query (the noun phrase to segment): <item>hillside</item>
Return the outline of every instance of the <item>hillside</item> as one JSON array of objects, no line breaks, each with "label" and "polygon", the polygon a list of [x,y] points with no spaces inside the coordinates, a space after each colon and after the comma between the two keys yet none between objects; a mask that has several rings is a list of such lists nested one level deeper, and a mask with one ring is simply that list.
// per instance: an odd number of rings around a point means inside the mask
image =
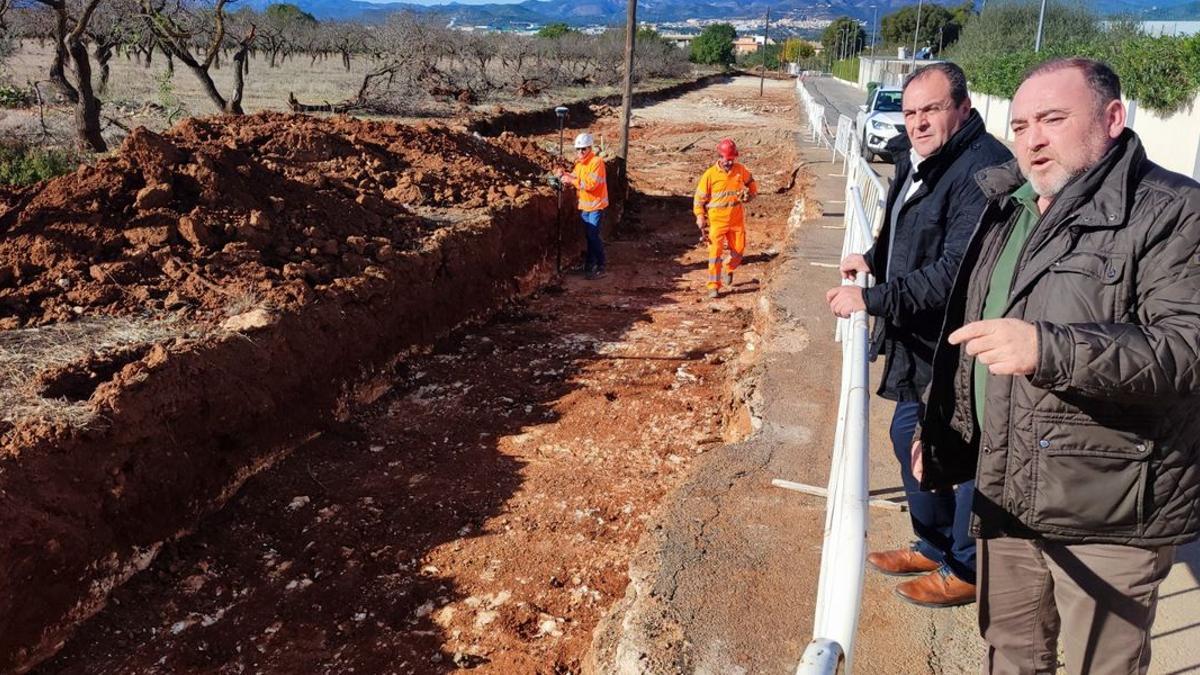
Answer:
[{"label": "hillside", "polygon": [[[394,11],[408,11],[439,16],[460,24],[542,23],[563,21],[576,25],[623,23],[626,9],[625,0],[583,0],[566,4],[550,0],[527,0],[517,3],[467,4],[455,2],[442,4],[431,1],[372,3],[361,0],[295,0],[295,4],[323,20],[381,20]],[[639,20],[657,22],[704,19],[749,18],[763,15],[770,6],[773,15],[819,19],[848,15],[870,22],[878,6],[879,17],[913,2],[909,0],[850,0],[830,1],[788,0],[773,3],[766,0],[713,0],[698,2],[679,0],[640,0],[638,5]],[[1125,15],[1143,19],[1172,20],[1200,19],[1200,0],[1101,0],[1089,4],[1095,11],[1107,15]],[[265,8],[272,0],[249,0],[246,5],[259,9]]]}]

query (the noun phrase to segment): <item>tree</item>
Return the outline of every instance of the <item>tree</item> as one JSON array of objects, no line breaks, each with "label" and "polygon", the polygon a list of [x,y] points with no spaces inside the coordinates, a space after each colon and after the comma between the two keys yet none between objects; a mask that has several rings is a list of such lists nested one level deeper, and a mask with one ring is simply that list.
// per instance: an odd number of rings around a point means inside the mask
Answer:
[{"label": "tree", "polygon": [[100,122],[101,102],[94,87],[90,56],[86,44],[86,32],[102,0],[89,0],[81,5],[73,3],[69,6],[66,0],[36,0],[52,12],[54,17],[54,27],[53,31],[54,51],[50,66],[49,79],[65,98],[75,105],[75,128],[81,147],[97,152],[107,152],[107,146],[102,136]]},{"label": "tree", "polygon": [[579,32],[571,28],[568,24],[560,22],[548,24],[537,31],[537,36],[543,38],[555,39],[574,33]]},{"label": "tree", "polygon": [[965,0],[951,11],[954,20],[960,27],[965,27],[975,15],[975,4],[974,0]]},{"label": "tree", "polygon": [[867,43],[867,35],[859,21],[847,16],[838,18],[826,28],[822,35],[821,41],[825,54],[838,58],[857,54],[864,49]]},{"label": "tree", "polygon": [[[937,4],[927,3],[921,8],[919,32],[917,25],[918,8],[914,5],[907,6],[881,18],[880,34],[884,44],[912,46],[915,32],[917,39],[917,49],[928,45],[935,54],[945,45],[950,45],[958,40],[962,25],[956,18],[956,14]],[[963,7],[958,7],[955,12],[963,11]]]},{"label": "tree", "polygon": [[736,37],[736,31],[732,25],[727,23],[718,23],[707,26],[691,45],[690,60],[695,63],[710,65],[728,65],[734,63],[733,42]]},{"label": "tree", "polygon": [[793,37],[786,40],[783,45],[782,50],[782,60],[793,63],[809,59],[815,56],[815,49],[811,44],[806,41]]},{"label": "tree", "polygon": [[[252,22],[238,41],[228,36],[228,17],[224,10],[231,0],[215,0],[211,13],[196,11],[197,5],[175,6],[175,11],[169,11],[166,0],[141,0],[142,10],[162,49],[186,65],[201,83],[205,92],[220,112],[238,115],[244,114],[242,103],[248,54],[256,36],[256,27]],[[218,66],[221,52],[230,47],[234,48],[233,60],[235,68],[233,90],[228,98],[221,94],[212,78],[210,70]]]},{"label": "tree", "polygon": [[741,66],[747,68],[757,68],[765,63],[766,68],[770,70],[777,70],[780,66],[780,57],[783,47],[777,44],[769,44],[757,50],[744,56],[741,61]]},{"label": "tree", "polygon": [[280,65],[282,61],[297,48],[302,35],[318,24],[315,17],[292,4],[276,3],[268,6],[264,12],[259,25],[258,42],[268,54],[268,67],[274,68]]}]

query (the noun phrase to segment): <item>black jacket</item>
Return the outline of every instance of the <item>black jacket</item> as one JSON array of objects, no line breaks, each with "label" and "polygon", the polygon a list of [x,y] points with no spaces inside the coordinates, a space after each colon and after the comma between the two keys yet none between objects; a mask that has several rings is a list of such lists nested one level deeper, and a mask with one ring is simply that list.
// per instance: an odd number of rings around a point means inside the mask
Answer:
[{"label": "black jacket", "polygon": [[979,170],[1006,162],[1013,157],[1006,147],[986,132],[981,116],[972,109],[969,118],[938,153],[922,162],[918,176],[923,181],[915,195],[901,206],[893,251],[888,251],[893,210],[901,199],[900,191],[912,169],[907,138],[903,138],[894,146],[895,176],[889,189],[884,224],[874,246],[864,255],[876,279],[876,285],[864,291],[867,313],[877,318],[874,324],[871,349],[872,358],[882,353],[887,358],[878,393],[884,398],[900,401],[919,401],[930,379],[930,365],[945,306],[962,255],[987,201],[973,177]]},{"label": "black jacket", "polygon": [[[1200,288],[1200,184],[1150,163],[1135,133],[1127,131],[1102,161],[1067,185],[1041,217],[1022,252],[1004,316],[1036,324],[1039,363],[1030,377],[989,376],[982,430],[973,411],[972,357],[943,340],[939,342],[921,436],[924,452],[924,486],[931,487],[976,479],[973,530],[981,536],[1041,537],[1071,543],[1112,543],[1146,546],[1186,543],[1200,531]],[[1009,195],[1025,181],[1014,163],[980,172],[979,181],[990,202],[968,248],[947,307],[945,332],[979,318],[992,271],[1020,207]]]}]

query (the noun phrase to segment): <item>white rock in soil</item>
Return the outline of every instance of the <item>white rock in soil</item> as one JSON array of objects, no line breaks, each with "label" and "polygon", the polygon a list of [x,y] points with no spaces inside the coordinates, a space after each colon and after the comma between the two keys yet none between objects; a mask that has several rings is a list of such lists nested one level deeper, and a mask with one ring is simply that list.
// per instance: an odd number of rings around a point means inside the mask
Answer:
[{"label": "white rock in soil", "polygon": [[265,309],[258,308],[228,318],[221,323],[221,328],[231,332],[247,332],[264,328],[274,323],[274,315]]},{"label": "white rock in soil", "polygon": [[305,495],[297,496],[292,499],[287,508],[292,511],[294,511],[308,505],[311,501],[309,497]]},{"label": "white rock in soil", "polygon": [[538,637],[545,636],[558,637],[562,636],[562,632],[558,625],[558,621],[553,616],[543,613],[539,614],[539,624]]},{"label": "white rock in soil", "polygon": [[498,612],[490,610],[486,610],[479,613],[476,617],[474,624],[476,629],[482,629],[494,621],[499,616]]}]

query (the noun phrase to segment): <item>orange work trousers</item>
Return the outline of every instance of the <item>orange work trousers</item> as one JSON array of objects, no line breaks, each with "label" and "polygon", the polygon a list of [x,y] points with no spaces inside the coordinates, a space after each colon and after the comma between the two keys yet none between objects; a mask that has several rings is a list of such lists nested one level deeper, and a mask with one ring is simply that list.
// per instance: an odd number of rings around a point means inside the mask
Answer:
[{"label": "orange work trousers", "polygon": [[725,271],[731,274],[741,263],[745,248],[746,236],[744,224],[717,223],[710,221],[708,235],[709,239],[708,260],[708,277],[707,288],[720,290],[722,283],[723,257],[723,248],[727,246],[729,251],[728,261],[724,265]]}]

